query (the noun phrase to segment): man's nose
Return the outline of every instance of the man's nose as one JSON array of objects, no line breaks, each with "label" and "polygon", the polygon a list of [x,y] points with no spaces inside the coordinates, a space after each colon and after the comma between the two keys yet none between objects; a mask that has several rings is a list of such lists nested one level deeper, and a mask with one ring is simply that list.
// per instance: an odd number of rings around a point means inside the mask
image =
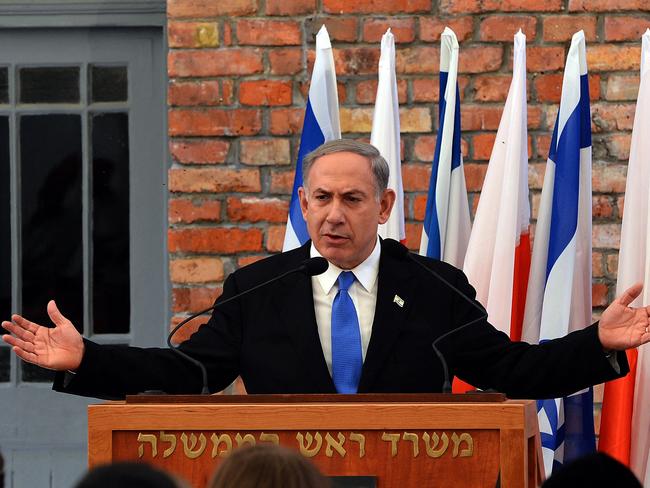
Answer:
[{"label": "man's nose", "polygon": [[345,217],[343,209],[342,204],[338,199],[333,199],[328,211],[326,218],[327,222],[331,224],[339,224],[345,221]]}]

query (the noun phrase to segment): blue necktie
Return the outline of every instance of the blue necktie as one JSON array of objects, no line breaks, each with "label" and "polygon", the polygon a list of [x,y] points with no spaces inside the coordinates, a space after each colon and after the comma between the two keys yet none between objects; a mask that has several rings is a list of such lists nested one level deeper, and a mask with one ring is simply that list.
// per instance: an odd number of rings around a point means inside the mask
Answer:
[{"label": "blue necktie", "polygon": [[340,274],[338,280],[338,292],[334,300],[332,308],[331,330],[332,346],[332,369],[334,385],[339,393],[356,393],[361,375],[362,363],[362,354],[360,332],[357,314],[348,290],[355,280],[355,275],[351,272],[347,271]]}]

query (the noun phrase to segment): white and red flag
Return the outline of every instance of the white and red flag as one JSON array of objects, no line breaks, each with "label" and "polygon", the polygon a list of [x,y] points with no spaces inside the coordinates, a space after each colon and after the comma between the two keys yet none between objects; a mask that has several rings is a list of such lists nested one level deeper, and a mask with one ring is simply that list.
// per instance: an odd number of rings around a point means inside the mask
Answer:
[{"label": "white and red flag", "polygon": [[[625,208],[622,223],[617,282],[617,295],[621,294],[632,285],[638,282],[644,282],[644,292],[630,305],[639,306],[650,303],[650,195],[648,191],[650,184],[650,96],[650,28],[642,36],[641,74],[629,158],[625,199]],[[606,452],[629,466],[645,486],[650,486],[650,346],[646,345],[627,352],[631,372],[625,377],[606,384],[602,411],[599,441],[599,450]]]},{"label": "white and red flag", "polygon": [[464,271],[470,283],[477,290],[477,298],[487,310],[490,322],[497,328],[506,333],[514,340],[520,340],[530,263],[530,244],[529,233],[530,207],[528,195],[527,95],[526,88],[526,36],[520,31],[514,36],[513,76],[488,167],[470,237],[464,264]]}]

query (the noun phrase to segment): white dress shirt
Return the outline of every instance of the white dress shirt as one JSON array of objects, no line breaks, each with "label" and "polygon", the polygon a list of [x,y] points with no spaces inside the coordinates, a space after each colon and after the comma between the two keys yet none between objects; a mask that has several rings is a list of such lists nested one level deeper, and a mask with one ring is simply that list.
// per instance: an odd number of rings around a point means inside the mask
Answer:
[{"label": "white dress shirt", "polygon": [[[328,369],[331,376],[332,370],[331,319],[332,305],[338,290],[337,280],[341,271],[352,271],[356,279],[348,291],[356,309],[359,322],[363,361],[364,361],[371,335],[377,299],[377,281],[381,249],[379,238],[377,238],[376,245],[368,258],[356,267],[350,270],[344,270],[331,263],[325,273],[311,277],[316,320],[321,344]],[[312,242],[310,253],[311,258],[321,256]]]}]

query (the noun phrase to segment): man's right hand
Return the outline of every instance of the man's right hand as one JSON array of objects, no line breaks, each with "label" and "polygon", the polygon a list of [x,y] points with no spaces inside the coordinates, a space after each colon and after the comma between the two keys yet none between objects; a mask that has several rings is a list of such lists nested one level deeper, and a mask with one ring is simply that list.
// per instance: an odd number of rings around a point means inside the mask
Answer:
[{"label": "man's right hand", "polygon": [[18,315],[12,315],[12,322],[2,321],[2,327],[11,333],[2,336],[3,341],[10,345],[18,356],[26,361],[45,368],[61,371],[69,370],[74,371],[79,367],[84,353],[84,343],[81,335],[70,321],[61,314],[53,300],[47,304],[47,312],[55,327],[51,328],[44,327],[28,320]]}]

